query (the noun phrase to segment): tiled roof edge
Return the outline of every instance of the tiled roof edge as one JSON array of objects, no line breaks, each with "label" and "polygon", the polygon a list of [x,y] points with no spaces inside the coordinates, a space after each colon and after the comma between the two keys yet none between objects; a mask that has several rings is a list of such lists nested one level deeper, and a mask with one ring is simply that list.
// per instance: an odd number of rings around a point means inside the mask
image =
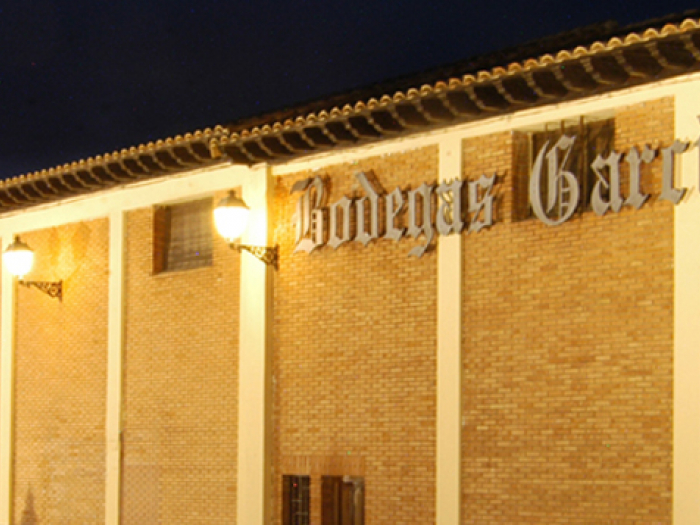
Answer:
[{"label": "tiled roof edge", "polygon": [[[448,78],[429,84],[425,84],[344,105],[294,116],[281,121],[275,121],[232,132],[231,127],[221,125],[101,155],[14,177],[0,182],[0,190],[27,185],[33,185],[37,181],[74,174],[77,170],[87,170],[94,173],[94,167],[122,165],[130,161],[137,163],[145,155],[153,158],[158,167],[145,169],[145,173],[152,174],[177,170],[178,163],[184,167],[205,166],[218,161],[219,147],[288,130],[296,130],[333,119],[346,118],[377,108],[389,106],[408,100],[417,100],[447,92],[466,89],[530,71],[546,68],[554,64],[581,60],[589,57],[642,43],[658,41],[671,36],[700,30],[700,19],[689,18],[677,23],[667,23],[659,29],[654,27],[601,41],[597,41],[591,44],[540,56],[465,75],[460,78]],[[157,157],[177,149],[190,148],[190,153],[193,145],[200,147],[206,145],[212,155],[203,156],[194,151],[194,162],[183,162],[179,156],[168,166],[160,165]],[[107,184],[111,184],[126,180],[109,174]],[[97,186],[105,184],[104,180],[97,180]],[[39,197],[31,201],[39,201],[47,197]],[[699,63],[700,57],[695,57]]]},{"label": "tiled roof edge", "polygon": [[529,70],[547,67],[557,63],[580,59],[619,48],[665,38],[669,36],[700,29],[700,19],[686,19],[679,24],[666,24],[660,30],[649,28],[642,32],[631,32],[622,38],[615,36],[604,42],[597,41],[588,46],[579,46],[571,50],[562,50],[555,54],[547,54],[502,66],[497,66],[488,71],[484,70],[462,76],[462,78],[451,78],[418,87],[413,87],[395,93],[358,101],[354,103],[302,115],[253,127],[239,131],[232,131],[228,128],[222,128],[224,134],[218,139],[223,145],[241,139],[247,139],[289,129],[302,128],[309,124],[321,122],[341,115],[347,117],[366,109],[398,102],[407,99],[423,97],[436,92],[464,87],[475,84],[490,82],[499,78]]}]

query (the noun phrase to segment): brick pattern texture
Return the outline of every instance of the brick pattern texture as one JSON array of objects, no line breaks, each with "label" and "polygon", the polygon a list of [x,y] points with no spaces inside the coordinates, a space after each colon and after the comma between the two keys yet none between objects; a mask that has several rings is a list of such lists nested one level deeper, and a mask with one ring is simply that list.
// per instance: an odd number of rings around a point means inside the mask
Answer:
[{"label": "brick pattern texture", "polygon": [[238,346],[239,288],[239,254],[230,249],[214,231],[213,266],[203,268],[153,275],[153,209],[142,209],[127,214],[126,303],[126,338],[124,384],[124,438],[121,525],[152,525],[233,523],[236,515]]},{"label": "brick pattern texture", "polygon": [[421,259],[406,257],[410,249],[419,244],[411,238],[397,242],[381,239],[366,246],[353,241],[334,250],[327,246],[310,254],[293,252],[295,235],[292,219],[299,194],[289,195],[293,183],[316,175],[328,178],[330,187],[329,204],[346,195],[363,196],[354,174],[372,171],[386,191],[437,180],[437,148],[430,147],[323,168],[317,172],[303,172],[277,178],[275,205],[275,240],[281,247],[280,270],[275,274],[273,375],[274,397],[273,523],[281,524],[281,491],[283,474],[307,474],[311,476],[311,524],[321,524],[321,475],[364,475],[366,491],[366,525],[434,523],[435,489],[436,253],[426,253]]},{"label": "brick pattern texture", "polygon": [[[661,159],[642,169],[642,189],[653,196],[640,211],[629,208],[600,217],[589,211],[578,213],[564,225],[550,228],[535,218],[515,222],[508,218],[522,209],[503,198],[502,221],[486,232],[464,238],[463,523],[545,523],[580,524],[603,523],[671,523],[673,367],[673,204],[657,200],[661,190]],[[620,153],[658,141],[663,147],[673,142],[673,100],[668,98],[617,109],[615,147]],[[504,175],[505,188],[523,187],[511,178],[522,176],[522,136],[503,134],[464,140],[464,176],[471,179],[487,169]]]},{"label": "brick pattern texture", "polygon": [[64,281],[64,301],[60,302],[34,289],[18,287],[15,402],[14,491],[14,522],[23,524],[104,523],[105,465],[105,400],[107,363],[108,227],[106,219],[73,224],[26,234],[21,237],[35,251],[35,266],[26,280]]}]

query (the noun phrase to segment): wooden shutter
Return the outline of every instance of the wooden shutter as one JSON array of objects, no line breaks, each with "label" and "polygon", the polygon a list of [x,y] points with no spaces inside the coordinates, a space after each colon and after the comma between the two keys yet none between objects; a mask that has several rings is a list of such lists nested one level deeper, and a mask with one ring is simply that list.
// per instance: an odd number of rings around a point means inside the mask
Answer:
[{"label": "wooden shutter", "polygon": [[170,242],[170,216],[168,207],[159,206],[154,209],[153,216],[152,269],[154,275],[165,271],[168,249]]},{"label": "wooden shutter", "polygon": [[341,525],[341,494],[342,478],[338,476],[322,476],[322,525]]}]

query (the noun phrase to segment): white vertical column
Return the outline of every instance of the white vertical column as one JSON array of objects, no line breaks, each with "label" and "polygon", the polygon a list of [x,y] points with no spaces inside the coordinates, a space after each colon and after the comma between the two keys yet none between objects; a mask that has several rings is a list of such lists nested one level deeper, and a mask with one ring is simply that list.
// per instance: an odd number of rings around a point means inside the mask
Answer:
[{"label": "white vertical column", "polygon": [[[682,155],[679,163],[681,168],[678,185],[689,189],[686,198],[675,207],[674,228],[675,273],[674,278],[674,419],[673,494],[673,523],[692,525],[700,523],[700,334],[699,326],[700,312],[700,214],[699,173],[700,153],[696,147]],[[684,140],[697,138],[700,133],[700,81],[690,84],[680,85],[675,101],[675,137]]]},{"label": "white vertical column", "polygon": [[[438,292],[437,305],[438,309],[437,360],[437,396],[436,521],[439,525],[459,525],[461,510],[461,412],[462,352],[462,237],[460,233],[438,238]],[[462,164],[462,140],[457,137],[450,137],[440,141],[439,158],[439,181],[461,178]]]},{"label": "white vertical column", "polygon": [[108,315],[108,337],[106,421],[106,440],[105,525],[118,525],[120,517],[121,455],[122,407],[123,349],[124,325],[123,321],[124,305],[124,241],[125,237],[124,216],[123,211],[113,211],[109,217],[109,252]]},{"label": "white vertical column", "polygon": [[[237,508],[237,523],[243,525],[266,525],[270,523],[271,451],[271,382],[270,349],[272,268],[248,253],[242,253],[240,283],[239,394]],[[269,168],[252,170],[250,178],[242,187],[242,197],[251,209],[251,215],[244,243],[269,246],[268,213],[272,187]]]},{"label": "white vertical column", "polygon": [[[16,285],[13,277],[3,265],[2,272],[2,287],[0,333],[0,524],[7,525],[12,524],[13,500],[13,459],[14,437],[14,363],[16,328]],[[5,245],[11,243],[14,237],[9,233],[3,240]]]}]

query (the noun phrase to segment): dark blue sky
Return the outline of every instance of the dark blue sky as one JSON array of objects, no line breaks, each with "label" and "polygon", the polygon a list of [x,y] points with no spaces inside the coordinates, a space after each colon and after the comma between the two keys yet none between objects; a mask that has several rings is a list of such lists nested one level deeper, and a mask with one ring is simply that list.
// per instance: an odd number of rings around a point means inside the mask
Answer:
[{"label": "dark blue sky", "polygon": [[426,0],[277,0],[117,0],[0,0],[0,179],[238,119],[449,63],[581,26],[612,19],[624,25],[698,7],[694,1],[560,0],[489,2]]}]

